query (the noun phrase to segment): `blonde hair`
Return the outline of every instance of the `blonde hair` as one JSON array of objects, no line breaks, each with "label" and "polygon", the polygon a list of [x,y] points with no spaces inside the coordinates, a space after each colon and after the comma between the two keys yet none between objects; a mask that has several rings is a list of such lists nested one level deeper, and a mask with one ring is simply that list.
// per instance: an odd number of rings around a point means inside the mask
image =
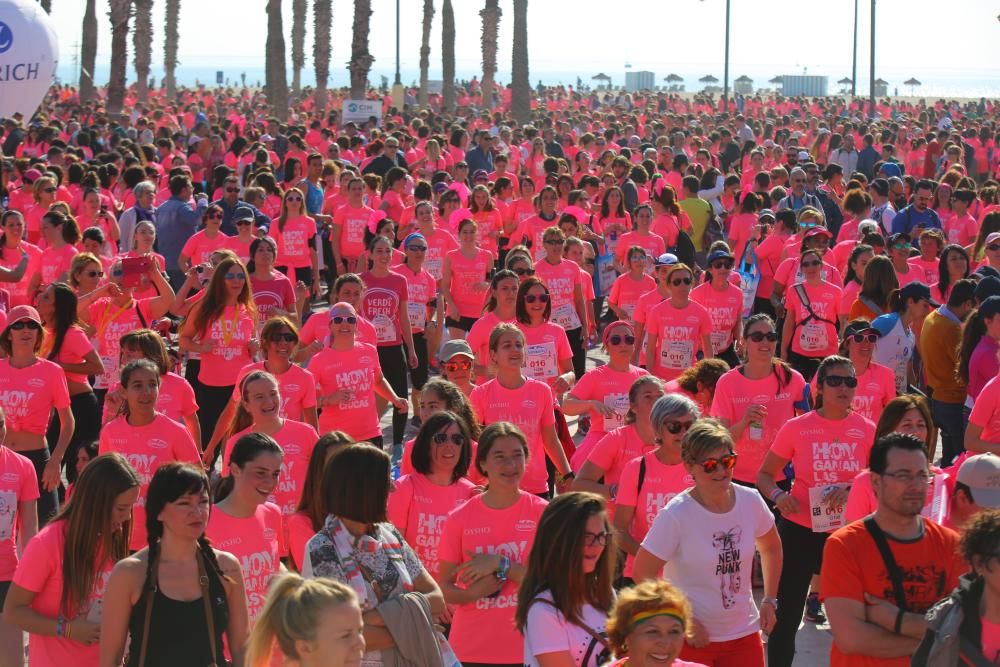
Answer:
[{"label": "blonde hair", "polygon": [[248,643],[246,665],[250,667],[264,667],[271,662],[272,647],[275,643],[284,655],[293,659],[300,659],[295,645],[298,640],[315,641],[321,613],[327,609],[343,604],[358,604],[357,596],[351,588],[339,582],[327,578],[305,579],[298,574],[288,573],[275,580],[272,584],[262,611],[253,628]]},{"label": "blonde hair", "polygon": [[626,645],[627,637],[635,627],[633,620],[636,615],[668,607],[674,607],[682,613],[684,629],[688,631],[688,621],[691,617],[690,604],[682,592],[667,581],[662,579],[646,581],[620,591],[615,603],[610,612],[606,626],[609,644],[616,657],[620,658],[627,654]]}]

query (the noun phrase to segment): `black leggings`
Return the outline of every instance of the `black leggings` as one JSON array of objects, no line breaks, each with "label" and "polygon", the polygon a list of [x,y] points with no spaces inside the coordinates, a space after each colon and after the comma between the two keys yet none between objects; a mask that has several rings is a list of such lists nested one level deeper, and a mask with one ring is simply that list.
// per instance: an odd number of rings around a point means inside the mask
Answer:
[{"label": "black leggings", "polygon": [[778,596],[779,602],[776,624],[767,642],[768,667],[791,667],[795,653],[795,638],[803,614],[812,576],[819,572],[822,562],[823,550],[828,534],[816,532],[783,518],[777,524],[783,552],[783,564],[779,582]]},{"label": "black leggings", "polygon": [[731,344],[731,345],[718,353],[714,357],[724,360],[729,365],[730,369],[735,368],[740,365],[740,360],[735,349],[735,344]]},{"label": "black leggings", "polygon": [[[408,395],[407,372],[408,366],[404,352],[404,348],[402,344],[398,345],[381,346],[377,348],[380,366],[384,377],[397,395],[405,399]],[[392,429],[392,444],[402,444],[407,420],[407,413],[399,411],[393,406]]]},{"label": "black leggings", "polygon": [[[77,452],[81,446],[98,440],[101,427],[101,418],[102,414],[98,399],[94,392],[85,392],[71,396],[71,409],[75,422],[75,428],[62,462],[68,482],[75,483],[77,475],[76,468]],[[54,414],[50,422],[46,435],[47,440],[50,451],[57,445],[61,431],[61,425],[58,415]]]},{"label": "black leggings", "polygon": [[41,530],[55,515],[59,508],[59,503],[57,490],[47,491],[42,484],[42,479],[45,468],[50,459],[50,454],[48,448],[16,452],[31,461],[35,469],[40,494],[37,503],[38,526]]},{"label": "black leggings", "polygon": [[413,333],[414,350],[418,360],[418,364],[416,368],[409,369],[411,385],[414,390],[420,391],[427,382],[429,375],[429,363],[428,350],[424,333],[423,331],[418,333]]},{"label": "black leggings", "polygon": [[580,380],[584,374],[586,369],[586,350],[584,346],[583,335],[583,330],[582,326],[575,329],[566,331],[567,337],[573,354],[572,357],[573,370],[576,377],[576,382]]},{"label": "black leggings", "polygon": [[[222,414],[233,396],[234,385],[222,386],[211,386],[200,383],[195,390],[198,407],[198,417],[202,435],[201,450],[204,450]],[[218,447],[212,462],[213,467],[223,447]]]},{"label": "black leggings", "polygon": [[802,375],[806,382],[811,382],[818,369],[820,362],[826,357],[809,357],[789,350],[788,357],[789,364]]}]

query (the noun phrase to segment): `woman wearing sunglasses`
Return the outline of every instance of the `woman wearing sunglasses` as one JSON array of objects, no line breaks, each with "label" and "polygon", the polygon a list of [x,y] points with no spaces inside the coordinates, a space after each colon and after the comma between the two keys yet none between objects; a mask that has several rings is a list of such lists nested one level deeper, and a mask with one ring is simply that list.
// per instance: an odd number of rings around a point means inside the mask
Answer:
[{"label": "woman wearing sunglasses", "polygon": [[778,313],[783,313],[788,304],[781,301],[787,301],[788,292],[792,290],[794,285],[807,280],[801,263],[803,251],[807,249],[815,251],[821,259],[820,276],[823,280],[839,286],[844,284],[839,270],[825,259],[832,236],[824,226],[809,228],[804,232],[800,241],[793,241],[794,236],[787,242],[784,251],[787,255],[775,269],[772,287],[771,301],[772,305],[782,306]]},{"label": "woman wearing sunglasses", "polygon": [[318,298],[320,291],[318,256],[314,242],[316,234],[316,221],[307,215],[303,192],[297,188],[292,188],[284,193],[281,212],[276,222],[276,229],[273,237],[277,245],[277,270],[285,274],[297,283],[301,282],[309,287],[313,296]]},{"label": "woman wearing sunglasses", "polygon": [[[257,238],[255,226],[255,220],[252,216],[244,215],[234,216],[233,223],[236,229],[236,235],[228,238],[227,248],[237,255],[244,264],[250,262],[253,256],[250,247]],[[277,218],[278,213],[276,212],[274,217]]]},{"label": "woman wearing sunglasses", "polygon": [[330,343],[310,361],[310,370],[316,378],[318,403],[321,410],[318,422],[320,431],[324,433],[341,429],[357,441],[368,441],[377,446],[382,446],[382,438],[375,398],[376,393],[404,413],[407,409],[406,399],[398,396],[383,376],[375,346],[356,340],[358,316],[353,306],[343,301],[331,306],[329,318]]},{"label": "woman wearing sunglasses", "polygon": [[[795,648],[795,636],[801,619],[812,577],[819,572],[824,544],[831,531],[844,525],[844,510],[850,485],[857,474],[867,466],[870,449],[874,441],[875,424],[851,409],[858,382],[854,367],[849,359],[832,355],[821,362],[817,371],[817,396],[816,409],[786,422],[777,433],[757,475],[757,486],[761,494],[772,501],[781,513],[778,529],[785,558],[778,590],[779,607],[777,623],[768,641],[769,664],[790,667]],[[781,489],[776,482],[789,461],[794,465],[796,474],[790,493]]]},{"label": "woman wearing sunglasses", "polygon": [[490,295],[482,314],[472,326],[466,340],[475,354],[475,370],[477,382],[483,382],[490,376],[488,343],[490,334],[495,326],[502,322],[516,322],[516,306],[520,280],[518,274],[508,269],[503,269],[494,274],[490,284]]},{"label": "woman wearing sunglasses", "polygon": [[[855,369],[858,385],[852,405],[853,410],[873,422],[877,423],[885,406],[896,397],[895,377],[892,370],[873,361],[873,353],[880,334],[866,319],[855,319],[846,325],[839,352],[844,356],[850,359]],[[812,391],[815,399],[817,389],[813,386]]]},{"label": "woman wearing sunglasses", "polygon": [[618,321],[606,326],[603,336],[603,349],[608,355],[608,363],[600,366],[587,373],[564,398],[562,409],[565,415],[570,416],[586,414],[592,417],[592,426],[577,449],[588,451],[610,431],[624,426],[624,420],[630,408],[628,398],[629,389],[637,378],[648,374],[646,370],[630,364],[636,342],[633,326],[628,322]]},{"label": "woman wearing sunglasses", "polygon": [[712,321],[707,309],[690,299],[694,273],[685,263],[670,265],[660,280],[665,280],[670,298],[647,311],[645,329],[647,333],[646,353],[647,367],[652,373],[665,380],[675,379],[696,362],[700,351],[706,359],[714,357],[711,339]]},{"label": "woman wearing sunglasses", "polygon": [[598,667],[607,663],[611,656],[604,626],[614,600],[613,580],[617,553],[604,499],[594,493],[571,492],[557,497],[544,510],[539,521],[534,544],[519,591],[515,622],[524,639],[524,665],[532,667],[559,665],[565,667]]},{"label": "woman wearing sunglasses", "polygon": [[727,250],[712,250],[707,257],[708,270],[706,282],[693,289],[690,295],[691,300],[703,306],[708,312],[712,321],[711,342],[714,356],[723,360],[733,369],[740,363],[735,348],[735,341],[740,337],[743,297],[741,288],[731,282],[732,271],[735,260],[733,255]]},{"label": "woman wearing sunglasses", "polygon": [[[69,275],[69,284],[79,297],[97,290],[105,280],[106,273],[101,259],[94,255],[84,252],[74,256]],[[15,306],[13,293],[9,299]]]},{"label": "woman wearing sunglasses", "polygon": [[[764,655],[760,632],[770,633],[774,627],[779,598],[778,583],[783,561],[782,548],[771,512],[757,491],[732,483],[732,471],[737,461],[732,438],[726,428],[716,420],[704,420],[692,425],[681,442],[681,460],[693,480],[693,487],[678,494],[656,516],[636,556],[634,575],[636,582],[659,578],[661,571],[687,595],[692,605],[691,629],[681,654],[682,659],[709,664],[728,664],[764,667]],[[760,551],[765,593],[759,608],[755,604],[750,583],[755,550]]]},{"label": "woman wearing sunglasses", "polygon": [[656,289],[656,282],[649,272],[652,261],[641,246],[631,246],[627,252],[627,271],[615,279],[608,297],[608,307],[619,319],[631,321],[639,298],[644,294]]},{"label": "woman wearing sunglasses", "polygon": [[781,336],[781,358],[801,373],[807,381],[811,380],[820,362],[826,357],[837,353],[839,341],[837,327],[839,319],[842,290],[834,284],[823,279],[822,274],[823,263],[821,253],[808,249],[801,252],[800,265],[805,281],[796,284],[786,292],[785,306],[787,311]]},{"label": "woman wearing sunglasses", "polygon": [[537,277],[531,277],[521,283],[517,291],[515,311],[518,327],[523,333],[526,341],[525,358],[525,374],[532,379],[546,382],[558,396],[563,394],[572,386],[575,379],[573,368],[573,352],[565,329],[550,321],[553,308],[551,296],[547,284]]},{"label": "woman wearing sunglasses", "polygon": [[193,266],[208,263],[213,252],[220,249],[226,249],[229,245],[229,237],[221,231],[223,216],[223,209],[218,205],[210,205],[205,211],[202,217],[202,222],[204,229],[193,234],[185,243],[178,258],[178,264],[181,270],[186,272]]},{"label": "woman wearing sunglasses", "polygon": [[[442,412],[449,412],[455,415],[464,423],[470,438],[471,450],[474,456],[477,440],[482,430],[466,394],[453,382],[442,378],[433,378],[426,385],[419,404],[419,416],[423,422]],[[405,475],[414,473],[412,454],[415,439],[404,443],[404,451],[400,466],[400,472]],[[467,477],[477,484],[483,481],[473,466],[467,473]]]},{"label": "woman wearing sunglasses", "polygon": [[407,312],[418,362],[417,367],[410,369],[411,395],[413,405],[418,405],[421,391],[428,378],[429,370],[429,348],[427,336],[433,331],[439,331],[439,325],[443,317],[443,306],[437,298],[437,280],[425,267],[425,260],[429,247],[427,239],[417,231],[406,236],[402,243],[406,257],[401,265],[394,267],[395,271],[404,276],[407,284]]}]

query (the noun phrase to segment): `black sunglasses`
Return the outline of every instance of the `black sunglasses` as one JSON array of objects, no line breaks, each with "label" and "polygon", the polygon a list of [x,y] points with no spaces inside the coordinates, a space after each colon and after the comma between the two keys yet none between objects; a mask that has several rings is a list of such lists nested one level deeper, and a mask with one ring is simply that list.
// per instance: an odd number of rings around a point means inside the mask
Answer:
[{"label": "black sunglasses", "polygon": [[550,298],[550,294],[542,294],[538,295],[528,294],[524,297],[525,302],[529,304],[534,303],[537,301],[541,303],[545,303],[549,302]]},{"label": "black sunglasses", "polygon": [[91,270],[84,273],[90,278],[104,277],[104,271],[95,270]]},{"label": "black sunglasses", "polygon": [[732,269],[734,265],[734,260],[721,260],[714,262],[710,265],[710,268],[715,269]]},{"label": "black sunglasses", "polygon": [[27,320],[22,320],[14,323],[10,325],[10,330],[22,330],[26,328],[32,329],[37,331],[41,329],[40,325],[33,321]]},{"label": "black sunglasses", "polygon": [[857,377],[851,376],[828,376],[823,379],[823,383],[827,386],[836,388],[842,385],[842,384],[848,388],[856,388],[858,383]]},{"label": "black sunglasses", "polygon": [[804,261],[800,263],[800,268],[810,268],[820,266],[822,265],[822,262],[818,260],[813,260],[811,261]]},{"label": "black sunglasses", "polygon": [[520,277],[526,276],[530,276],[535,274],[535,270],[532,268],[523,268],[521,269],[513,269],[514,273]]},{"label": "black sunglasses", "polygon": [[691,278],[684,278],[682,279],[671,280],[671,284],[674,286],[691,285],[693,281]]},{"label": "black sunglasses", "polygon": [[448,434],[444,432],[438,432],[433,435],[432,439],[434,443],[439,445],[447,443],[450,439],[451,444],[461,447],[465,444],[465,436],[459,433]]},{"label": "black sunglasses", "polygon": [[752,342],[759,343],[766,339],[769,342],[776,342],[779,336],[773,331],[764,332],[756,331],[746,335]]},{"label": "black sunglasses", "polygon": [[333,316],[331,319],[334,324],[341,324],[346,320],[347,323],[353,325],[357,323],[357,318],[353,316]]},{"label": "black sunglasses", "polygon": [[670,434],[676,435],[682,432],[686,433],[690,429],[694,422],[694,420],[689,421],[665,421],[665,427]]},{"label": "black sunglasses", "polygon": [[609,336],[608,341],[610,344],[615,346],[619,345],[623,342],[628,345],[633,345],[635,342],[635,337],[631,335],[626,335],[622,336],[617,334],[615,335]]},{"label": "black sunglasses", "polygon": [[298,338],[295,334],[288,332],[290,333],[278,333],[273,335],[268,339],[272,342],[284,342],[293,343],[297,342]]},{"label": "black sunglasses", "polygon": [[235,225],[238,226],[248,226],[252,223],[250,220],[237,220],[239,221],[235,221]]}]

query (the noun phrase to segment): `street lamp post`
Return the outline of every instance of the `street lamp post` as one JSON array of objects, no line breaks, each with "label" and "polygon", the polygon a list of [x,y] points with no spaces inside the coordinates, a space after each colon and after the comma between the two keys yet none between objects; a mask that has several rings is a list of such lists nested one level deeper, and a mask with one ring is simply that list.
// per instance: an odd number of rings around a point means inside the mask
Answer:
[{"label": "street lamp post", "polygon": [[851,94],[853,98],[857,95],[857,59],[858,37],[858,0],[854,0],[854,20],[853,43],[853,58],[852,71]]},{"label": "street lamp post", "polygon": [[400,65],[400,1],[396,0],[396,62],[394,83],[392,89],[392,101],[397,110],[401,111],[404,103],[404,89],[401,82]]},{"label": "street lamp post", "polygon": [[728,113],[729,77],[730,45],[730,0],[726,0],[725,35],[724,77],[724,88],[723,97],[724,113]]},{"label": "street lamp post", "polygon": [[870,39],[871,43],[869,100],[870,104],[870,118],[875,119],[875,51],[876,41],[875,37],[876,33],[876,0],[871,0],[871,35]]}]

